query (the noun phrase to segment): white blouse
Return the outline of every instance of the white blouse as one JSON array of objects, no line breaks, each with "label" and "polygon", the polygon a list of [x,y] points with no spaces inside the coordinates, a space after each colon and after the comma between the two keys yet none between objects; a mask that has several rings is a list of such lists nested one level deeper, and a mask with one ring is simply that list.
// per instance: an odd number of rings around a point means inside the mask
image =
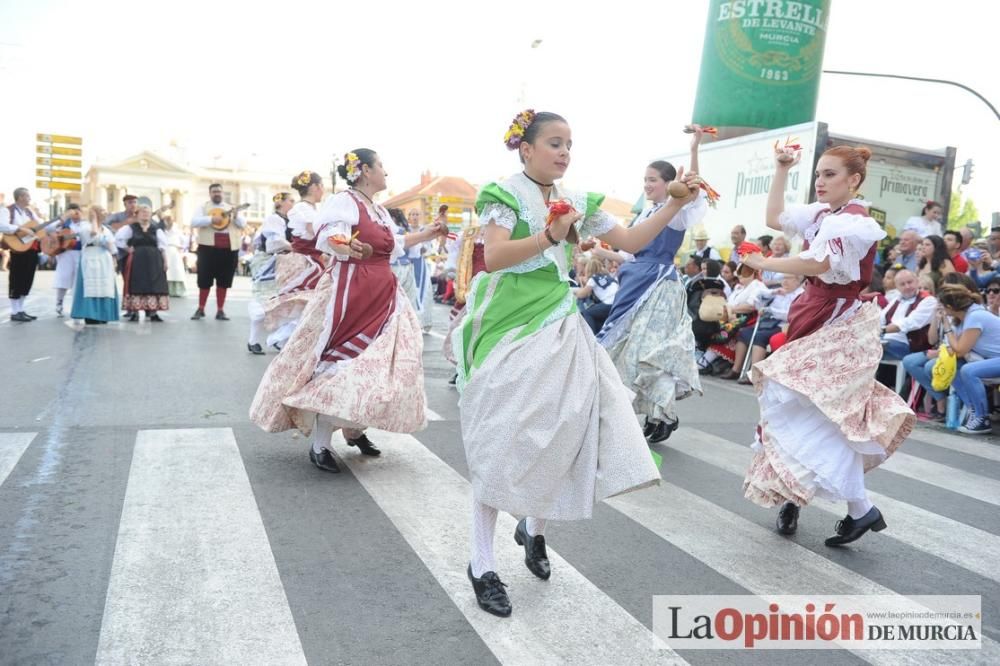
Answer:
[{"label": "white blouse", "polygon": [[[317,227],[316,220],[319,211],[316,205],[307,201],[298,201],[288,213],[288,226],[294,236],[308,240],[314,238]],[[312,231],[308,230],[310,225],[312,226]],[[283,227],[280,235],[284,235]]]},{"label": "white blouse", "polygon": [[[115,235],[115,241],[118,247],[124,250],[128,248],[128,242],[133,236],[132,225],[124,225]],[[156,229],[157,248],[161,251],[166,250],[168,246],[166,237],[161,229]]]},{"label": "white blouse", "polygon": [[[338,260],[348,260],[348,256],[335,253],[327,240],[337,235],[349,238],[353,235],[353,229],[358,223],[360,218],[359,203],[353,194],[345,191],[335,194],[326,200],[318,212],[314,226],[316,230],[316,246],[322,251],[333,256]],[[399,229],[383,206],[375,204],[373,221],[389,229],[394,240],[394,246],[390,256],[391,262],[404,254],[404,236],[399,233]],[[362,201],[360,205],[366,205]]]}]

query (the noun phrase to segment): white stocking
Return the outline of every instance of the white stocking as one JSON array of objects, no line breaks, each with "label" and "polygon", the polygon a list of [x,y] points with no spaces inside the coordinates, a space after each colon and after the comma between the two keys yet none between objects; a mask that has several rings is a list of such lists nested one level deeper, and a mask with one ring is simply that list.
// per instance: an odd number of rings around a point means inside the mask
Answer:
[{"label": "white stocking", "polygon": [[493,546],[498,511],[494,508],[473,500],[472,513],[471,554],[471,563],[472,575],[478,578],[488,571],[495,571],[496,567]]},{"label": "white stocking", "polygon": [[546,526],[547,521],[544,519],[540,519],[528,517],[526,519],[526,530],[529,536],[533,537],[535,536],[544,535],[544,531]]},{"label": "white stocking", "polygon": [[873,504],[866,496],[863,500],[847,502],[848,510],[848,514],[852,519],[857,520],[863,517],[873,508]]},{"label": "white stocking", "polygon": [[23,311],[24,307],[24,297],[10,299],[11,314],[18,314]]},{"label": "white stocking", "polygon": [[313,434],[313,439],[312,448],[314,452],[319,453],[324,449],[331,450],[331,441],[334,428],[330,421],[317,414]]},{"label": "white stocking", "polygon": [[61,288],[56,288],[56,298],[57,306],[61,307],[63,305],[64,301],[66,295],[68,290]]},{"label": "white stocking", "polygon": [[258,320],[251,317],[250,328],[250,333],[248,341],[250,345],[259,344],[263,344],[265,332],[263,319]]}]

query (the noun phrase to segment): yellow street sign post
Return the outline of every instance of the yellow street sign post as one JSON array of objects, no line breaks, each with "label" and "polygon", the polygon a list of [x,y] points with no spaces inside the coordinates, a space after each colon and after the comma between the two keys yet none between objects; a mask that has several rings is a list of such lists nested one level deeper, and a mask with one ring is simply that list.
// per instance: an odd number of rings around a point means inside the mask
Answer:
[{"label": "yellow street sign post", "polygon": [[55,190],[74,191],[78,192],[82,190],[82,184],[78,183],[72,183],[57,181],[36,180],[36,188]]},{"label": "yellow street sign post", "polygon": [[74,179],[79,180],[81,177],[81,172],[77,171],[64,170],[36,169],[36,176],[43,178],[51,178]]},{"label": "yellow street sign post", "polygon": [[49,154],[75,156],[82,156],[82,150],[78,148],[74,148],[39,144],[38,147],[37,152],[43,154]]},{"label": "yellow street sign post", "polygon": [[36,136],[36,140],[40,143],[56,143],[74,145],[82,145],[82,138],[64,135],[46,134],[38,133]]},{"label": "yellow street sign post", "polygon": [[36,164],[40,166],[71,167],[78,168],[82,168],[82,161],[72,159],[56,158],[42,157],[40,156],[36,158]]}]

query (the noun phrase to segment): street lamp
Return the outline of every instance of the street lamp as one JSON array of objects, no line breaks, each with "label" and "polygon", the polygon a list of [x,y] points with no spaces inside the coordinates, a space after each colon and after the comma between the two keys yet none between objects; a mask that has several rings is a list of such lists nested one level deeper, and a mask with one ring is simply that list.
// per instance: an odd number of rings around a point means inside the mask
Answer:
[{"label": "street lamp", "polygon": [[955,86],[965,90],[974,95],[987,105],[999,121],[1000,119],[1000,113],[994,105],[981,94],[970,87],[952,80],[919,77],[891,74],[858,72],[835,70],[822,70],[826,74],[834,74],[843,75],[898,79],[937,83]]}]

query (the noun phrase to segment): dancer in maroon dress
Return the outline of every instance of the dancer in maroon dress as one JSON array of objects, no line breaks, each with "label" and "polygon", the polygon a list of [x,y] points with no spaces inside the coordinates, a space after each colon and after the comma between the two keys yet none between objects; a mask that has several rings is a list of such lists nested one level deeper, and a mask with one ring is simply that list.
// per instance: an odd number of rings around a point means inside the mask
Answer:
[{"label": "dancer in maroon dress", "polygon": [[400,236],[386,209],[372,201],[375,194],[385,188],[385,171],[376,152],[360,148],[348,154],[339,172],[352,188],[328,198],[315,220],[316,246],[329,256],[326,270],[313,293],[291,338],[265,373],[250,410],[251,419],[263,429],[273,432],[295,428],[314,437],[309,459],[319,468],[331,472],[340,471],[330,447],[333,430],[343,429],[346,442],[365,455],[376,456],[381,454],[363,432],[368,427],[409,434],[426,426],[422,363],[422,334],[417,316],[390,268],[390,261],[408,246],[433,239],[447,230],[438,225]]},{"label": "dancer in maroon dress", "polygon": [[886,460],[908,435],[916,419],[900,397],[874,379],[881,356],[879,310],[875,304],[859,301],[859,293],[870,283],[877,242],[886,234],[869,215],[867,203],[854,197],[865,177],[870,150],[839,145],[825,152],[818,161],[815,176],[817,203],[784,209],[784,190],[789,170],[801,156],[795,149],[778,149],[776,157],[777,170],[768,198],[767,225],[790,236],[802,235],[805,249],[798,257],[765,258],[758,253],[742,258],[751,268],[809,276],[805,290],[791,305],[787,342],[770,357],[754,365],[751,378],[760,402],[761,417],[753,447],[755,454],[744,483],[745,497],[764,507],[782,505],[776,522],[779,533],[790,535],[796,532],[799,510],[816,496],[847,502],[847,516],[836,524],[836,533],[824,542],[829,546],[841,546],[887,526],[881,512],[868,500],[863,475]]}]

